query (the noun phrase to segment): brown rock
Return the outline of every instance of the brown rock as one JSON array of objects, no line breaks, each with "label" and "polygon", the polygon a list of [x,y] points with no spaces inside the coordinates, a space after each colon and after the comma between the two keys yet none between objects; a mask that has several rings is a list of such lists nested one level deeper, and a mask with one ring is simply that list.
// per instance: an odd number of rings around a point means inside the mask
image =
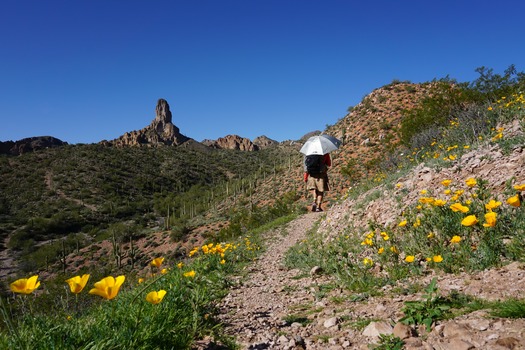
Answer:
[{"label": "brown rock", "polygon": [[399,322],[394,326],[393,331],[394,336],[398,337],[403,340],[404,339],[410,338],[413,334],[414,333],[411,327],[402,323]]},{"label": "brown rock", "polygon": [[201,142],[210,147],[220,149],[228,149],[246,151],[255,151],[259,150],[259,147],[246,138],[241,137],[237,135],[228,135],[220,139],[214,140],[205,140]]},{"label": "brown rock", "polygon": [[123,147],[130,146],[140,146],[179,145],[191,139],[179,133],[179,128],[172,123],[172,114],[167,101],[163,99],[159,99],[156,108],[156,116],[149,126],[140,130],[128,132],[116,139],[111,141],[103,141],[100,143],[109,146]]},{"label": "brown rock", "polygon": [[453,338],[449,341],[448,345],[448,349],[451,350],[468,350],[473,349],[476,347],[474,345],[464,340],[457,338]]},{"label": "brown rock", "polygon": [[508,349],[515,349],[518,344],[519,346],[519,340],[515,338],[511,337],[505,337],[507,338],[502,338],[497,340],[496,343],[498,345],[504,347]]}]

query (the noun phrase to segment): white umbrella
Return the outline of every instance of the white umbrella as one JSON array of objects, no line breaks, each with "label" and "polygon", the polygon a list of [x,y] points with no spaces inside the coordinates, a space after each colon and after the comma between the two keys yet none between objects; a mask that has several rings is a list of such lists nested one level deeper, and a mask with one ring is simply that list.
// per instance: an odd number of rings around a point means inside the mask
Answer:
[{"label": "white umbrella", "polygon": [[318,154],[321,155],[337,150],[341,144],[341,141],[332,136],[324,134],[321,135],[310,137],[304,144],[300,150],[300,152],[306,155]]}]

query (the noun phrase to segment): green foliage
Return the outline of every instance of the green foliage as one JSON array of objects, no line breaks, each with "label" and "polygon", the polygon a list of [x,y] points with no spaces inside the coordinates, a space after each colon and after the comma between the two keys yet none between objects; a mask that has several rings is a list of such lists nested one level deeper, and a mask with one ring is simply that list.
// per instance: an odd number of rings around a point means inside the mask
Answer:
[{"label": "green foliage", "polygon": [[294,191],[284,195],[282,199],[278,199],[272,206],[265,208],[254,207],[250,210],[243,208],[234,211],[231,215],[229,226],[221,229],[217,235],[218,240],[229,240],[246,234],[246,232],[251,231],[283,217],[287,217],[296,211],[294,203],[297,199],[297,195]]},{"label": "green foliage", "polygon": [[423,300],[419,301],[406,301],[405,305],[402,309],[405,315],[400,321],[403,323],[410,325],[425,325],[427,330],[431,329],[432,323],[436,321],[444,318],[446,313],[450,311],[450,305],[448,305],[448,301],[438,295],[437,280],[434,278],[425,290],[426,294],[423,295]]},{"label": "green foliage", "polygon": [[481,106],[495,101],[503,96],[509,96],[524,90],[525,82],[525,74],[517,71],[512,64],[505,72],[503,76],[493,73],[492,69],[481,67],[475,71],[481,75],[471,83],[460,83],[448,78],[443,79],[433,82],[428,96],[424,98],[417,108],[405,111],[401,126],[401,140],[404,145],[419,148],[426,146],[431,142],[422,142],[422,135],[435,141],[439,129],[447,126],[449,122],[466,112],[468,116],[469,122],[463,121],[464,131],[475,125],[482,126],[488,122],[482,118],[486,113],[481,114],[482,120],[477,120],[480,115],[468,112],[474,106]]},{"label": "green foliage", "polygon": [[[107,300],[87,294],[88,288],[74,296],[64,288],[65,282],[43,281],[39,289],[32,295],[18,295],[1,299],[0,316],[0,349],[99,349],[103,348],[118,349],[191,349],[194,341],[209,336],[231,348],[235,347],[233,341],[223,333],[220,325],[214,316],[218,313],[214,306],[227,292],[229,285],[229,275],[256,256],[258,249],[250,240],[242,239],[237,242],[226,244],[213,244],[197,249],[192,259],[181,265],[166,266],[170,270],[164,274],[154,270],[144,283],[137,283],[136,277],[130,273],[115,299]],[[161,303],[154,305],[145,301],[147,293],[163,289],[167,292]],[[102,275],[92,274],[88,284],[93,285]],[[124,232],[118,227],[114,227],[113,232]]]},{"label": "green foliage", "polygon": [[[255,152],[247,152],[186,147],[132,148],[113,148],[93,144],[89,145],[73,145],[43,150],[14,157],[0,155],[0,171],[2,178],[0,185],[0,236],[10,235],[9,248],[17,251],[26,271],[43,268],[58,259],[52,242],[74,234],[92,237],[95,241],[110,238],[113,225],[123,222],[135,224],[126,224],[136,238],[139,231],[145,232],[159,222],[165,222],[165,228],[172,230],[174,239],[182,239],[206,214],[206,220],[223,220],[229,208],[243,205],[241,200],[250,199],[254,189],[264,177],[288,165],[290,157],[298,153],[294,148],[274,147]],[[81,240],[82,245],[92,243],[88,240]]]},{"label": "green foliage", "polygon": [[493,317],[508,318],[525,318],[525,300],[521,299],[508,299],[510,300],[498,301],[490,303],[491,314]]},{"label": "green foliage", "polygon": [[389,335],[381,334],[379,337],[379,345],[370,347],[374,350],[402,350],[404,346],[404,341],[398,337],[394,336],[393,334]]}]

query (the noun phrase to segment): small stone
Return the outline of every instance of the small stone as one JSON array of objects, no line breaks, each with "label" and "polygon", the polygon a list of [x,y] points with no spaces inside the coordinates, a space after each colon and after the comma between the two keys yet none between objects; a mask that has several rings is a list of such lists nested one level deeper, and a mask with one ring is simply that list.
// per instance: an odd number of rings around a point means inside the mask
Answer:
[{"label": "small stone", "polygon": [[412,328],[402,323],[398,322],[394,327],[393,329],[393,333],[395,337],[398,337],[403,340],[404,339],[410,338],[412,336],[413,332]]},{"label": "small stone", "polygon": [[278,343],[283,344],[287,344],[289,341],[289,339],[285,336],[283,335],[279,337],[277,341]]},{"label": "small stone", "polygon": [[515,338],[511,337],[507,337],[499,339],[496,342],[497,345],[504,347],[508,349],[515,349],[518,344],[519,346],[519,340]]},{"label": "small stone", "polygon": [[318,266],[315,266],[311,269],[310,274],[312,276],[320,275],[322,272],[322,268]]},{"label": "small stone", "polygon": [[323,326],[326,328],[330,328],[336,326],[338,323],[338,319],[337,317],[333,317],[324,321]]},{"label": "small stone", "polygon": [[363,330],[362,335],[374,338],[379,338],[379,335],[384,334],[389,335],[393,333],[393,327],[389,324],[386,322],[372,322]]}]

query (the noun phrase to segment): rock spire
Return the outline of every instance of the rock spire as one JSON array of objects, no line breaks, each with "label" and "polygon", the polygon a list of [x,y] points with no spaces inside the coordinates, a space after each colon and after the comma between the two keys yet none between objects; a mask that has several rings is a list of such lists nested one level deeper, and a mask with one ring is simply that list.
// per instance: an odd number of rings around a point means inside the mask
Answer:
[{"label": "rock spire", "polygon": [[172,114],[168,102],[162,98],[158,100],[155,111],[156,115],[150,125],[140,130],[128,132],[116,139],[111,141],[102,141],[101,143],[110,146],[124,147],[127,146],[147,146],[172,145],[177,146],[191,139],[180,133],[179,128],[172,123]]}]

